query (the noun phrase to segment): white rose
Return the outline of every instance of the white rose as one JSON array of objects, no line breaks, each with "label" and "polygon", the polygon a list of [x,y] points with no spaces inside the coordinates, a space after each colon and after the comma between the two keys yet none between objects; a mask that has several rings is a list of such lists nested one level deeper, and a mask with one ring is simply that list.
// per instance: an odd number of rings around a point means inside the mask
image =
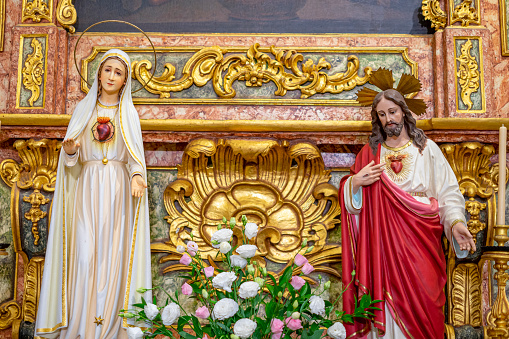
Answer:
[{"label": "white rose", "polygon": [[322,316],[323,318],[325,315],[325,303],[323,299],[319,296],[313,295],[309,300],[309,305],[311,313]]},{"label": "white rose", "polygon": [[169,304],[162,310],[162,321],[165,326],[171,326],[180,316],[180,307],[175,303],[173,302]]},{"label": "white rose", "polygon": [[256,255],[255,254],[257,249],[258,249],[257,246],[253,245],[241,245],[243,246],[239,246],[236,250],[239,255],[243,258],[248,259],[246,258],[251,258]]},{"label": "white rose", "polygon": [[237,277],[234,272],[222,272],[215,276],[212,281],[214,289],[215,288],[223,289],[228,292],[232,292],[231,287],[232,283],[237,279]]},{"label": "white rose", "polygon": [[249,281],[242,283],[239,288],[239,296],[244,299],[246,299],[251,298],[256,296],[260,288],[259,284],[256,282],[252,281]]},{"label": "white rose", "polygon": [[213,244],[211,245],[215,248],[219,248],[220,247],[220,243],[225,242],[229,242],[234,232],[230,229],[225,228],[215,232],[212,236],[211,239],[212,242],[217,242],[217,244]]},{"label": "white rose", "polygon": [[248,239],[251,239],[257,236],[258,231],[258,227],[257,224],[253,223],[247,223],[245,227],[245,234]]},{"label": "white rose", "polygon": [[346,331],[342,323],[338,322],[334,323],[327,331],[328,336],[329,336],[334,339],[345,339],[346,337]]},{"label": "white rose", "polygon": [[254,332],[258,324],[250,319],[244,318],[243,319],[239,319],[234,325],[234,329],[233,327],[234,334],[243,339],[246,339],[250,337]]},{"label": "white rose", "polygon": [[159,311],[157,305],[150,303],[148,303],[148,304],[144,306],[144,311],[148,319],[153,320],[159,313]]},{"label": "white rose", "polygon": [[186,249],[185,248],[184,246],[180,245],[179,244],[176,248],[177,252],[182,253],[184,253]]},{"label": "white rose", "polygon": [[243,269],[247,264],[247,260],[238,255],[232,255],[230,258],[232,267],[233,266],[236,267]]},{"label": "white rose", "polygon": [[227,242],[221,242],[219,248],[220,248],[220,252],[224,254],[228,253],[231,249],[231,245]]},{"label": "white rose", "polygon": [[144,336],[144,334],[140,327],[128,327],[127,330],[128,339],[142,339]]},{"label": "white rose", "polygon": [[220,300],[214,305],[213,312],[213,318],[219,320],[223,320],[229,318],[233,316],[238,312],[239,308],[238,304],[232,299],[228,298],[224,298]]}]

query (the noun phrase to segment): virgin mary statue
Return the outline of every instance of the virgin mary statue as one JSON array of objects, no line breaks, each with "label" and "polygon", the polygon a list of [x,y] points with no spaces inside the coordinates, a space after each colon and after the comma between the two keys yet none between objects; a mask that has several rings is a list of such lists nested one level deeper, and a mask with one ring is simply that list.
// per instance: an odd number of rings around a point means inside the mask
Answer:
[{"label": "virgin mary statue", "polygon": [[119,309],[129,309],[143,297],[150,300],[152,292],[136,293],[137,288],[151,288],[150,247],[148,201],[145,192],[147,176],[139,117],[132,102],[131,89],[131,66],[129,56],[121,50],[111,49],[102,57],[93,85],[88,94],[77,106],[70,120],[59,160],[55,192],[53,200],[41,290],[36,322],[36,336],[48,338],[128,338],[125,328],[129,326],[127,319],[118,317]]}]

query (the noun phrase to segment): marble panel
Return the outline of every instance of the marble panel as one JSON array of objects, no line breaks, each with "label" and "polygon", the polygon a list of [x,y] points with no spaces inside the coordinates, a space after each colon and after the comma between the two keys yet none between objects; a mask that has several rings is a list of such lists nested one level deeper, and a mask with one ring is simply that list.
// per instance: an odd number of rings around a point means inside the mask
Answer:
[{"label": "marble panel", "polygon": [[10,202],[11,188],[5,184],[1,179],[0,182],[0,243],[6,243],[10,244],[7,250],[8,256],[0,256],[0,303],[13,299],[15,275],[15,264],[16,256],[14,251],[11,225]]}]

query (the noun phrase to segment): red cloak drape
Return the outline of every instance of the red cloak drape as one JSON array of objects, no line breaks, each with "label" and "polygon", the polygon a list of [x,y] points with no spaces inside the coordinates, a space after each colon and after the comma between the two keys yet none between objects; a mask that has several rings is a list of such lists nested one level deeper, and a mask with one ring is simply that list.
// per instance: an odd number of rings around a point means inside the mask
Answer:
[{"label": "red cloak drape", "polygon": [[[417,201],[407,193],[403,191],[383,174],[381,180],[363,188],[363,206],[359,216],[359,228],[355,224],[354,216],[348,213],[345,207],[343,192],[348,176],[343,178],[340,185],[340,196],[342,212],[342,231],[343,281],[346,286],[352,279],[351,271],[356,270],[353,282],[343,295],[344,310],[348,313],[353,313],[354,298],[360,299],[363,294],[369,293],[373,299],[384,300],[397,323],[406,337],[415,339],[444,338],[444,316],[442,308],[445,302],[446,265],[441,242],[443,230],[438,213],[438,202],[431,197],[431,204],[424,204]],[[373,160],[379,164],[380,144],[375,158],[370,148],[367,144],[358,155],[351,169],[353,175]],[[354,324],[345,324],[347,331],[347,338],[361,338],[371,330],[371,322],[358,318]],[[383,303],[379,303],[380,311],[375,311],[374,326],[385,333],[385,308]]]}]

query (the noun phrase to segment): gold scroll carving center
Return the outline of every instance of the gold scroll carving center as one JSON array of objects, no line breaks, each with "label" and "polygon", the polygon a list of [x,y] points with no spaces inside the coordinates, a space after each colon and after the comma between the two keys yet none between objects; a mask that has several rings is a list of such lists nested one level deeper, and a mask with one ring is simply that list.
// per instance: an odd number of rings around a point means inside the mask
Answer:
[{"label": "gold scroll carving center", "polygon": [[457,75],[458,79],[461,89],[461,98],[463,102],[467,107],[468,111],[472,108],[473,104],[471,97],[472,93],[477,92],[479,88],[480,84],[480,73],[478,69],[479,67],[477,61],[474,56],[471,55],[471,50],[473,46],[471,41],[469,38],[461,47],[461,55],[457,59],[459,65]]},{"label": "gold scroll carving center", "polygon": [[40,193],[37,189],[27,197],[23,197],[23,201],[30,203],[31,207],[29,211],[25,213],[24,217],[28,220],[32,222],[32,233],[34,237],[34,245],[38,246],[39,242],[38,221],[45,217],[47,213],[41,210],[40,206],[48,203],[51,200],[46,198]]},{"label": "gold scroll carving center", "polygon": [[461,21],[462,26],[468,26],[472,23],[478,23],[478,19],[477,9],[471,6],[473,0],[465,0],[457,6],[456,5],[452,14],[452,23],[456,22]]},{"label": "gold scroll carving center", "polygon": [[76,24],[77,17],[77,13],[75,8],[73,4],[72,5],[72,0],[60,0],[57,7],[57,21],[65,28],[71,33],[75,33],[75,29],[72,25]]},{"label": "gold scroll carving center", "polygon": [[22,22],[26,21],[26,20],[30,19],[34,22],[39,23],[43,19],[47,19],[45,20],[51,21],[51,14],[50,9],[47,3],[42,0],[34,0],[30,2],[26,0],[23,0],[23,13]]},{"label": "gold scroll carving center", "polygon": [[23,83],[24,87],[32,92],[32,94],[28,101],[31,107],[33,107],[35,101],[37,101],[40,95],[41,87],[43,80],[44,71],[43,60],[42,45],[36,38],[32,38],[31,45],[33,49],[33,53],[28,55],[25,64],[24,68],[22,70],[23,79]]}]

